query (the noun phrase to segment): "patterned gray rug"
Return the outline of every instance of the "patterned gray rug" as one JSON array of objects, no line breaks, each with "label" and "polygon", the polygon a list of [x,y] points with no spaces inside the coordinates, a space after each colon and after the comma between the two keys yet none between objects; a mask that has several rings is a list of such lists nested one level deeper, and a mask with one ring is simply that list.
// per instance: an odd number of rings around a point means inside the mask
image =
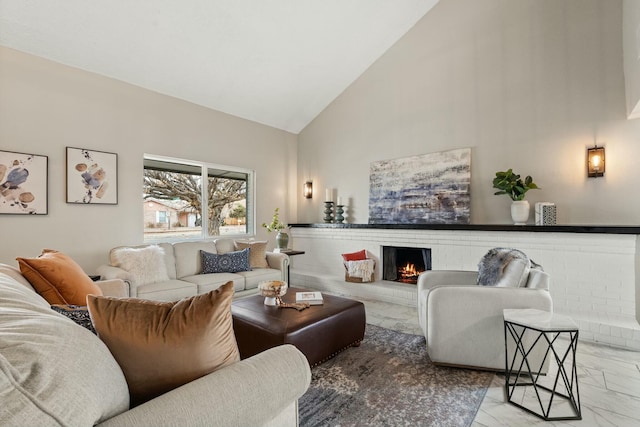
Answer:
[{"label": "patterned gray rug", "polygon": [[352,426],[470,426],[493,377],[492,373],[462,369],[437,367],[429,359],[426,353],[425,337],[402,333],[367,324],[365,338],[360,347],[348,349],[327,362],[313,368],[311,386],[299,401],[300,427],[331,426],[347,427]]}]

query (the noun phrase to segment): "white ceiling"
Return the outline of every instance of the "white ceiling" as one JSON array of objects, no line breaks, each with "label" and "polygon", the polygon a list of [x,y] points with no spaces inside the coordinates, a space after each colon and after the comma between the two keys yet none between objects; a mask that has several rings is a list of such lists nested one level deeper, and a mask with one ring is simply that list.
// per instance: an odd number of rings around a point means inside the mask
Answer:
[{"label": "white ceiling", "polygon": [[295,133],[299,132],[440,0],[108,0],[0,0],[0,44],[61,63],[110,77],[220,111]]}]

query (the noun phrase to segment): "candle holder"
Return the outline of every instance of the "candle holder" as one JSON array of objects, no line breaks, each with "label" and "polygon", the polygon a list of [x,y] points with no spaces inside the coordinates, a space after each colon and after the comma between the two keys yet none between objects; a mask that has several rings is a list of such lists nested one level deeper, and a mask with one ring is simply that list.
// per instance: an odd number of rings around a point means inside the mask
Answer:
[{"label": "candle holder", "polygon": [[333,202],[329,201],[325,201],[327,202],[324,202],[325,206],[324,213],[325,214],[324,219],[324,223],[332,223],[333,221]]},{"label": "candle holder", "polygon": [[344,217],[343,215],[344,211],[344,205],[337,205],[336,207],[336,211],[335,222],[341,224],[343,223],[345,218]]}]

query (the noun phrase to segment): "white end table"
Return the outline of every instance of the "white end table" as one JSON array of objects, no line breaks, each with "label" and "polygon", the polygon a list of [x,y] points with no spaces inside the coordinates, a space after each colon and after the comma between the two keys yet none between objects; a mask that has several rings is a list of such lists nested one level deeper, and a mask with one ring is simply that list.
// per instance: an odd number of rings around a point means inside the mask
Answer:
[{"label": "white end table", "polygon": [[[582,420],[576,364],[576,352],[578,340],[578,326],[570,317],[534,309],[503,309],[505,340],[505,386],[508,402],[525,410],[547,421],[568,420]],[[512,400],[514,392],[518,386],[532,386],[538,401],[538,411]],[[547,358],[549,363],[555,362],[557,368],[552,388],[539,383],[539,378],[543,373]],[[563,399],[568,403],[574,415],[552,417],[550,413],[555,399]],[[546,350],[541,366],[532,366],[527,358],[536,346],[545,346]],[[514,341],[516,350],[510,361],[507,349],[509,337]],[[562,336],[568,338],[568,347],[561,349],[558,340]],[[541,396],[546,393],[548,404]]]}]

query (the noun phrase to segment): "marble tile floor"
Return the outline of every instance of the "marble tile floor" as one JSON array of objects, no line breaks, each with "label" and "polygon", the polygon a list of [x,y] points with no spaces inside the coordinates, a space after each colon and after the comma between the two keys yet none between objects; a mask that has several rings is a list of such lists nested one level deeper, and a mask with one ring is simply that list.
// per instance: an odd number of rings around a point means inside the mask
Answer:
[{"label": "marble tile floor", "polygon": [[[583,341],[579,341],[577,349],[577,364],[582,415],[582,420],[546,422],[507,402],[504,387],[504,375],[496,374],[490,386],[471,427],[496,427],[529,426],[563,427],[570,426],[594,427],[607,426],[625,427],[640,426],[640,353]],[[359,298],[365,305],[368,323],[394,330],[414,334],[422,334],[418,321],[416,308]],[[519,398],[527,407],[529,400],[534,398],[532,387],[518,387]]]}]

